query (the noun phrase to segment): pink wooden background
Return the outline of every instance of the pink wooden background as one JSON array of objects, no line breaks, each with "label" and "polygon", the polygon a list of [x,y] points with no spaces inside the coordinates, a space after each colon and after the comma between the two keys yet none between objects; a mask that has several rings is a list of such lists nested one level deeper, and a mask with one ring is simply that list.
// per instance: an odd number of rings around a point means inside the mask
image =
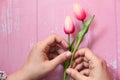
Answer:
[{"label": "pink wooden background", "polygon": [[[85,38],[84,42],[83,42],[81,47],[88,47],[93,50],[95,54],[101,57],[106,60],[111,73],[113,75],[114,79],[115,80],[120,80],[120,34],[120,4],[120,0],[0,0],[0,70],[4,70],[5,71],[9,74],[15,71],[20,68],[23,64],[33,44],[40,40],[41,40],[50,35],[53,33],[57,33],[65,38],[67,38],[63,31],[63,27],[65,16],[70,15],[75,23],[80,26],[80,24],[74,17],[72,9],[73,3],[79,2],[85,9],[88,13],[89,16],[93,14],[95,14],[96,15],[94,20],[88,33]],[[50,74],[52,77],[47,76],[49,77],[45,78],[45,80],[60,80],[62,79],[60,75],[59,76],[59,71],[61,74],[61,71],[59,67],[57,70]]]}]

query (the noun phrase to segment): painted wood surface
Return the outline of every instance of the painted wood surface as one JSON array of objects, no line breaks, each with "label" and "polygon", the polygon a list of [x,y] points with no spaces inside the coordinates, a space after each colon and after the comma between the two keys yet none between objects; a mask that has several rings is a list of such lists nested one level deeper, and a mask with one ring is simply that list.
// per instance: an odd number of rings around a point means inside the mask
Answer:
[{"label": "painted wood surface", "polygon": [[[67,38],[63,31],[64,20],[67,15],[70,15],[77,26],[76,34],[80,27],[80,22],[75,19],[72,8],[73,4],[77,2],[81,4],[82,6],[86,11],[89,16],[87,18],[94,14],[96,15],[94,20],[91,26],[89,31],[85,37],[85,38],[81,46],[82,47],[88,47],[93,50],[95,54],[104,59],[105,59],[108,65],[110,71],[114,78],[114,80],[120,80],[120,35],[119,37],[120,31],[120,2],[119,0],[68,0],[70,1],[64,0],[0,0],[0,70],[4,70],[5,71],[9,74],[15,71],[21,67],[30,51],[31,48],[34,43],[45,38],[50,35],[54,33],[56,33],[64,37],[65,38]],[[56,70],[48,75],[45,79],[46,80],[62,80],[62,69],[60,65]],[[75,34],[71,36],[75,37]]]},{"label": "painted wood surface", "polygon": [[116,24],[117,28],[117,43],[118,41],[117,46],[117,51],[118,59],[117,57],[118,63],[118,67],[117,72],[118,70],[118,75],[117,75],[119,80],[120,80],[120,14],[119,16],[120,12],[120,0],[116,0],[116,9],[117,7],[116,12],[116,19],[117,23],[116,21],[117,26]]}]

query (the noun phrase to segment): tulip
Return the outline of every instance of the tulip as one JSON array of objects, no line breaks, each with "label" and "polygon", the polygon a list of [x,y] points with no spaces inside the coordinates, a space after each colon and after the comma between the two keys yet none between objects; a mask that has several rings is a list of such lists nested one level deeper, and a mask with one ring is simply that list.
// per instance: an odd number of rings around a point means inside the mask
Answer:
[{"label": "tulip", "polygon": [[[70,16],[66,16],[65,22],[64,25],[64,32],[68,35],[68,39],[69,51],[71,51],[71,47],[70,34],[71,34],[75,31],[75,27],[74,24],[71,19]],[[65,63],[65,64],[64,68],[65,66],[64,70],[64,80],[66,80],[66,74],[67,76],[66,72],[66,68],[67,69],[69,65],[67,64],[69,64],[69,60],[68,59]]]},{"label": "tulip", "polygon": [[70,17],[71,16],[67,16],[65,20],[64,31],[66,34],[70,34],[74,32],[75,31],[75,27]]},{"label": "tulip", "polygon": [[84,21],[84,20],[86,17],[86,13],[80,5],[76,3],[75,5],[74,3],[73,10],[75,15],[78,20]]},{"label": "tulip", "polygon": [[75,17],[76,15],[76,18],[82,22],[82,25],[83,29],[82,27],[81,32],[80,30],[76,38],[74,39],[73,39],[72,44],[70,40],[72,40],[70,38],[70,34],[74,32],[75,28],[75,27],[70,17],[71,16],[67,16],[65,20],[64,31],[68,36],[68,43],[69,47],[68,50],[71,51],[72,55],[72,57],[68,60],[65,61],[64,68],[64,80],[68,79],[69,80],[70,80],[70,76],[66,74],[66,70],[69,66],[71,69],[73,62],[73,61],[75,54],[79,47],[84,37],[88,30],[90,25],[94,18],[94,14],[89,20],[88,19],[85,23],[84,19],[86,18],[86,14],[84,10],[81,8],[79,4],[74,4],[74,8],[73,6]]}]

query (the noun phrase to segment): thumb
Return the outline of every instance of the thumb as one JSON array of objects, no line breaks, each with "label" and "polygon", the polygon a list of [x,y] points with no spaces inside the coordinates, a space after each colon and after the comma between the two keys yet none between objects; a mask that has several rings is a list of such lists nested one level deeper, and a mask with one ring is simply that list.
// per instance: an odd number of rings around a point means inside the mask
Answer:
[{"label": "thumb", "polygon": [[68,68],[66,71],[68,75],[70,75],[73,79],[78,80],[88,80],[86,78],[88,77],[85,77],[85,76],[81,74],[77,71],[71,68]]},{"label": "thumb", "polygon": [[63,53],[57,56],[57,57],[50,61],[52,65],[53,69],[54,68],[60,64],[64,62],[71,57],[72,53],[68,51],[67,51]]}]

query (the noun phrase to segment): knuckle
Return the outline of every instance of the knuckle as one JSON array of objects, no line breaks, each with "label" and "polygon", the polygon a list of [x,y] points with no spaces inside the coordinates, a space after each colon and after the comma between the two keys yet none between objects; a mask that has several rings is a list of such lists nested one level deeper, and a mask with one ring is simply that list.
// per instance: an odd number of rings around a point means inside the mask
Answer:
[{"label": "knuckle", "polygon": [[99,63],[102,65],[106,65],[106,61],[103,59],[99,59]]},{"label": "knuckle", "polygon": [[85,50],[90,51],[90,49],[88,48],[84,48]]},{"label": "knuckle", "polygon": [[55,37],[58,35],[54,33],[50,36]]},{"label": "knuckle", "polygon": [[98,63],[101,64],[102,64],[102,60],[100,59],[98,59]]},{"label": "knuckle", "polygon": [[42,43],[40,40],[39,42],[38,42],[33,45],[33,49],[38,49]]},{"label": "knuckle", "polygon": [[105,60],[101,59],[101,61],[100,59],[101,63],[105,63]]},{"label": "knuckle", "polygon": [[63,57],[62,61],[65,61],[67,58],[66,54],[65,56],[66,53],[65,53],[61,56]]},{"label": "knuckle", "polygon": [[76,75],[73,74],[75,74],[73,70],[70,75],[71,75],[72,77]]},{"label": "knuckle", "polygon": [[78,75],[75,71],[72,70],[70,75],[73,77],[78,78],[79,77],[79,73]]},{"label": "knuckle", "polygon": [[36,42],[33,46],[33,50],[34,49],[37,47],[37,43]]}]

